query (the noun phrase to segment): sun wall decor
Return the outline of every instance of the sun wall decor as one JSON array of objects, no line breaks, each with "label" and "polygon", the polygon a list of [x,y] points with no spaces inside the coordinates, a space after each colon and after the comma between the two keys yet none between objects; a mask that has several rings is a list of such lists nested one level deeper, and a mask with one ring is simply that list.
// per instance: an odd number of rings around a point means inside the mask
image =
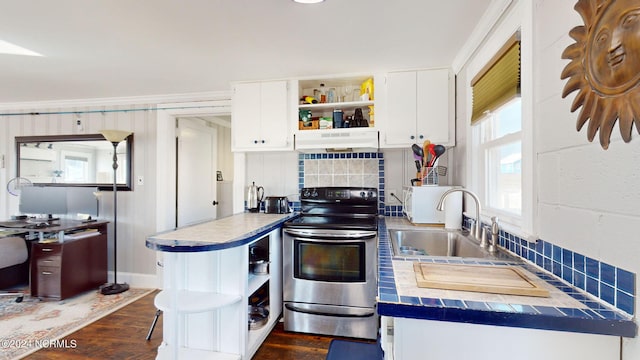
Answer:
[{"label": "sun wall decor", "polygon": [[587,123],[587,138],[591,142],[599,131],[599,141],[603,149],[608,148],[612,131],[618,119],[622,139],[626,142],[631,141],[634,122],[636,130],[640,133],[640,0],[578,0],[574,8],[582,17],[584,24],[570,29],[569,36],[576,41],[562,52],[562,58],[572,60],[561,73],[561,79],[568,79],[562,94],[563,99],[572,92],[578,91],[571,106],[571,113],[581,107],[576,126],[578,132]]}]

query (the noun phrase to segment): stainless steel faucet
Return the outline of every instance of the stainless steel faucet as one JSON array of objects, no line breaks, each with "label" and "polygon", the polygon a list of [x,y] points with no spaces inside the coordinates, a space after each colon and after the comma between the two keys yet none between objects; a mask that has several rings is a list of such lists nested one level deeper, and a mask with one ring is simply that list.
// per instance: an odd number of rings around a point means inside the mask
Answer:
[{"label": "stainless steel faucet", "polygon": [[493,253],[497,251],[497,249],[499,233],[498,218],[494,216],[490,218],[492,222],[491,227],[491,243],[488,248],[489,252]]},{"label": "stainless steel faucet", "polygon": [[444,192],[441,197],[437,205],[437,210],[442,211],[444,208],[444,202],[447,196],[454,192],[459,191],[470,195],[474,199],[476,208],[476,218],[474,223],[470,231],[470,235],[480,240],[481,235],[480,213],[481,209],[480,200],[476,194],[469,190],[461,188],[453,188]]}]

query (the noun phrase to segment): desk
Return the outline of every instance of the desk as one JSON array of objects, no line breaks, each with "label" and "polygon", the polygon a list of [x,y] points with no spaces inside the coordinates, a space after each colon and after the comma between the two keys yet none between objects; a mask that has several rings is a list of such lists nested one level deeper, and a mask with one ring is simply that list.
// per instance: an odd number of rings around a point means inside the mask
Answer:
[{"label": "desk", "polygon": [[[62,220],[52,226],[34,229],[20,229],[29,233],[29,238],[37,240],[31,241],[30,272],[30,284],[31,296],[35,297],[59,300],[71,297],[89,290],[94,290],[107,282],[107,221],[100,221],[85,223],[80,221]],[[86,230],[95,230],[95,233],[84,233],[84,237],[76,235]],[[49,240],[54,242],[43,242]]]},{"label": "desk", "polygon": [[11,238],[16,237],[21,238],[23,242],[26,242],[27,258],[23,263],[17,264],[10,266],[6,266],[7,263],[3,263],[0,272],[0,289],[5,289],[26,284],[29,282],[29,272],[30,244],[24,238],[24,233],[17,231],[0,231],[0,252],[2,252],[6,260],[6,255],[10,258],[16,257],[16,258],[21,256],[21,251],[15,252],[18,251],[10,245],[4,244],[6,238]]}]

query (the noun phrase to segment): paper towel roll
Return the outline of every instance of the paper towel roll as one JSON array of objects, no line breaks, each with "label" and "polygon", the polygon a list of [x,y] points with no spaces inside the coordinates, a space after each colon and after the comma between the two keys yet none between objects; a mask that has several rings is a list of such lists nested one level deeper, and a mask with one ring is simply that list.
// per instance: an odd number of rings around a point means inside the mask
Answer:
[{"label": "paper towel roll", "polygon": [[458,230],[462,228],[462,192],[455,192],[448,195],[446,199],[444,204],[445,218],[445,229]]}]

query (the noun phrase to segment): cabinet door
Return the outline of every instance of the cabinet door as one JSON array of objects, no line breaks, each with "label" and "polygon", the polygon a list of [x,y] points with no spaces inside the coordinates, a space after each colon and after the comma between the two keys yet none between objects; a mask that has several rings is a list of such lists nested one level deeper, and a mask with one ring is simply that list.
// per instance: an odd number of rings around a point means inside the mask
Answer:
[{"label": "cabinet door", "polygon": [[453,131],[454,127],[453,118],[453,111],[450,110],[454,95],[450,95],[452,87],[450,75],[448,69],[437,69],[433,70],[426,70],[417,72],[417,133],[418,137],[423,136],[428,139],[433,143],[440,144],[447,146],[453,146],[455,141]]},{"label": "cabinet door", "polygon": [[265,82],[261,84],[261,128],[260,147],[262,150],[273,149],[279,150],[292,149],[292,144],[289,140],[291,136],[289,129],[288,102],[287,81],[274,81],[272,82]]},{"label": "cabinet door", "polygon": [[416,101],[416,72],[394,72],[387,75],[387,107],[384,124],[381,124],[381,147],[399,147],[410,146],[414,143],[421,144],[423,139],[416,137],[416,118],[417,114]]},{"label": "cabinet door", "polygon": [[232,150],[236,150],[243,151],[249,149],[256,148],[260,137],[261,107],[261,83],[243,83],[241,84],[236,84],[234,90],[232,108]]},{"label": "cabinet door", "polygon": [[286,81],[274,81],[270,82],[263,82],[235,84],[232,114],[232,151],[241,151],[288,150],[293,149],[288,123],[288,94]]}]

